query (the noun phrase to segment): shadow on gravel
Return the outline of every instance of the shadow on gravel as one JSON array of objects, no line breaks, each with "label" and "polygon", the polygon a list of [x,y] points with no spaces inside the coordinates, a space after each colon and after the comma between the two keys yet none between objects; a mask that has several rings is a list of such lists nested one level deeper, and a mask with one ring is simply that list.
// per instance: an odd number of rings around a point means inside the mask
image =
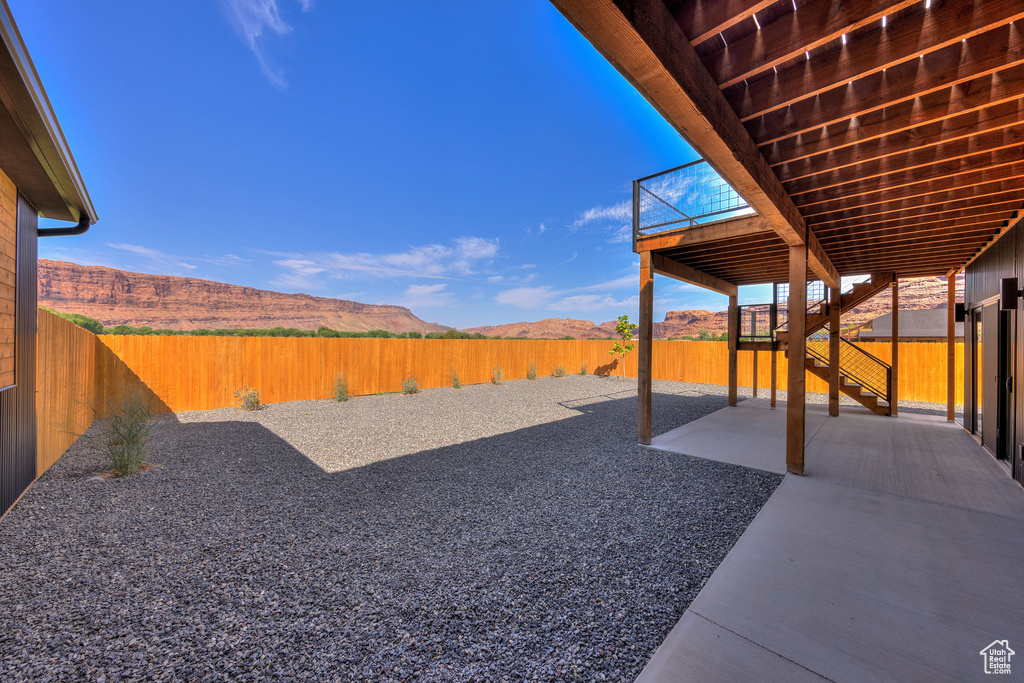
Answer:
[{"label": "shadow on gravel", "polygon": [[[104,484],[83,483],[88,457],[67,457],[38,483],[0,528],[0,589],[8,606],[0,615],[0,679],[157,677],[220,680],[277,676],[316,680],[632,680],[780,481],[773,475],[635,446],[635,397],[579,401],[576,416],[546,424],[328,474],[291,446],[255,422],[164,424],[156,470]],[[695,418],[693,396],[654,394],[654,414],[658,433]],[[706,414],[725,399],[700,397]]]}]

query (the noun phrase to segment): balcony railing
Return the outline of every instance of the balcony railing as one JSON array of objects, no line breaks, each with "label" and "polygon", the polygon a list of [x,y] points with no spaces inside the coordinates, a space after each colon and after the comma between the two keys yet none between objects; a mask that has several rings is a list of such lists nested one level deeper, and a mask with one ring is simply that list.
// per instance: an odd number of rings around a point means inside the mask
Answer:
[{"label": "balcony railing", "polygon": [[755,213],[743,198],[703,159],[634,181],[633,186],[633,214],[634,242],[637,237],[724,220]]}]

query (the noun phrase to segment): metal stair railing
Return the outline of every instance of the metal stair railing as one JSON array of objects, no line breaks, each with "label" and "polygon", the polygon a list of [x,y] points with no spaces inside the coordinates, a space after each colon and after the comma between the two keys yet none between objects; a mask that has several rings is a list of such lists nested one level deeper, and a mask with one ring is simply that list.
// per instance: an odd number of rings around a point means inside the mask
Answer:
[{"label": "metal stair railing", "polygon": [[750,305],[743,305],[738,307],[739,327],[739,341],[769,342],[774,340],[774,332],[776,328],[776,306],[772,304],[754,304]]},{"label": "metal stair railing", "polygon": [[[891,403],[891,365],[874,356],[853,343],[840,338],[840,347],[839,366],[840,374],[851,380],[879,398]],[[806,345],[807,355],[826,365],[829,363],[829,344],[827,336],[816,336],[808,339]]]}]

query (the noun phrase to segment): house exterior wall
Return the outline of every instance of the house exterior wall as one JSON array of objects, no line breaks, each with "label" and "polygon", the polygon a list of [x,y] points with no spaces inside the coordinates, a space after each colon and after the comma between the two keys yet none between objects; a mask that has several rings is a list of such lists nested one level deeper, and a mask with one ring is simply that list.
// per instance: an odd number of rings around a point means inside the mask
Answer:
[{"label": "house exterior wall", "polygon": [[[0,514],[5,513],[36,477],[36,376],[37,276],[37,229],[38,215],[33,206],[14,190],[15,203],[9,217],[5,215],[3,235],[11,235],[10,222],[13,215],[15,250],[12,258],[5,254],[2,261],[8,269],[13,261],[13,287],[6,285],[5,294],[13,294],[13,301],[4,300],[3,322],[10,325],[13,335],[9,347],[12,351],[10,377],[13,384],[0,387]],[[0,192],[5,196],[3,200],[4,213],[9,202],[5,192]]]},{"label": "house exterior wall", "polygon": [[[964,366],[965,398],[965,427],[971,431],[977,431],[975,420],[978,380],[975,357],[973,353],[975,320],[971,317],[978,306],[1000,295],[1000,283],[1003,278],[1017,277],[1019,282],[1024,274],[1024,234],[1015,226],[965,270],[965,305],[968,315],[964,328],[965,343]],[[1024,302],[1019,300],[1015,311],[999,313],[1004,319],[1008,333],[1007,352],[1003,360],[1006,374],[1012,381],[1013,390],[1007,400],[1008,420],[1002,438],[1006,438],[1007,454],[1011,461],[1014,479],[1024,484],[1024,462],[1021,457],[1024,443],[1024,388],[1021,384],[1024,364]],[[996,373],[985,367],[981,379],[982,383],[996,382]],[[985,344],[997,342],[989,330],[983,338]]]},{"label": "house exterior wall", "polygon": [[17,191],[13,182],[0,170],[0,390],[15,384],[15,299],[17,214]]}]

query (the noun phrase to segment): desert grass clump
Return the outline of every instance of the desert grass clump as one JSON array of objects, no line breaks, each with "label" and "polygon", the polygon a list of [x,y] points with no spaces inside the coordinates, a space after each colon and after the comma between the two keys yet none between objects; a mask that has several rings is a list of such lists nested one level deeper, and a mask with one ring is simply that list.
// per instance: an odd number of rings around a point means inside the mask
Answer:
[{"label": "desert grass clump", "polygon": [[338,374],[335,379],[334,388],[334,392],[333,390],[335,400],[339,402],[344,402],[348,400],[348,391],[349,389],[347,379],[344,374]]},{"label": "desert grass clump", "polygon": [[410,395],[418,393],[419,389],[416,377],[409,377],[402,380],[402,388],[403,394]]},{"label": "desert grass clump", "polygon": [[587,375],[587,371],[588,367],[586,362],[582,362],[580,370],[579,373],[582,377],[583,376]]},{"label": "desert grass clump", "polygon": [[454,369],[452,369],[451,374],[451,387],[454,389],[461,389],[461,384],[458,372]]},{"label": "desert grass clump", "polygon": [[500,366],[496,366],[492,368],[492,375],[491,382],[495,385],[499,385],[503,383],[503,370]]},{"label": "desert grass clump", "polygon": [[259,390],[252,388],[247,384],[234,392],[234,397],[238,403],[239,408],[246,411],[256,411],[262,409],[261,395]]},{"label": "desert grass clump", "polygon": [[560,365],[556,365],[552,370],[551,375],[556,378],[560,378],[565,376],[565,368]]},{"label": "desert grass clump", "polygon": [[535,380],[537,375],[537,366],[535,362],[531,362],[528,367],[527,373],[526,375],[526,379],[531,380]]},{"label": "desert grass clump", "polygon": [[131,475],[141,470],[148,452],[151,428],[149,409],[140,398],[129,398],[113,407],[111,416],[103,423],[102,438],[111,471],[120,476]]}]

